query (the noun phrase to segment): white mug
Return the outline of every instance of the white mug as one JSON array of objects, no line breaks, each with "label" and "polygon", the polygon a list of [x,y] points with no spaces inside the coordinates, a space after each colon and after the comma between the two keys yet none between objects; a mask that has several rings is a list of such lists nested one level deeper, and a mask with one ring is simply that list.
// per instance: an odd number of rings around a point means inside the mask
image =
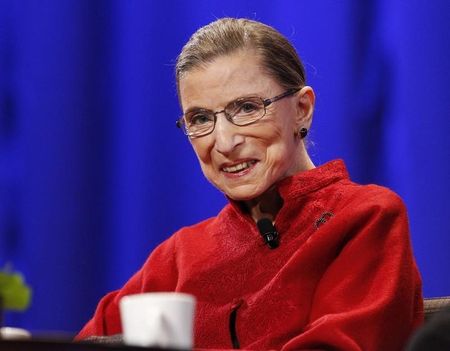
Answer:
[{"label": "white mug", "polygon": [[143,346],[154,346],[164,348],[192,349],[193,345],[193,327],[195,307],[195,297],[184,293],[167,292],[159,292],[157,293],[147,293],[124,296],[120,302],[120,310],[124,341],[126,345]]},{"label": "white mug", "polygon": [[27,330],[19,328],[7,327],[3,327],[1,328],[0,329],[0,339],[27,339],[31,338],[31,334]]}]

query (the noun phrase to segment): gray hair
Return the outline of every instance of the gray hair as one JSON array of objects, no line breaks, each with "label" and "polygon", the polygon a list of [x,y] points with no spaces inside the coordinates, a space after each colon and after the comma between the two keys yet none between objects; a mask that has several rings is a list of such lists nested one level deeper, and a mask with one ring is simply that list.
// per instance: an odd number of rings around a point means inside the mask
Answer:
[{"label": "gray hair", "polygon": [[177,59],[175,71],[177,87],[179,92],[179,83],[184,74],[193,69],[203,67],[218,57],[228,55],[241,49],[255,49],[261,58],[263,67],[270,76],[286,89],[303,87],[306,83],[305,69],[294,47],[283,35],[273,28],[260,22],[247,19],[221,18],[197,30],[190,38],[183,48]]}]

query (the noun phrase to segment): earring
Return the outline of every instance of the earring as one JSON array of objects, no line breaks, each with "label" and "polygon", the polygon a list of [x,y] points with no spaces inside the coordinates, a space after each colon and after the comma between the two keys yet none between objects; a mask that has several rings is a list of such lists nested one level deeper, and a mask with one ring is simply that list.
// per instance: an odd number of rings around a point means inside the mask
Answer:
[{"label": "earring", "polygon": [[304,139],[307,135],[308,134],[308,130],[307,129],[303,127],[303,129],[302,127],[299,131],[300,139]]}]

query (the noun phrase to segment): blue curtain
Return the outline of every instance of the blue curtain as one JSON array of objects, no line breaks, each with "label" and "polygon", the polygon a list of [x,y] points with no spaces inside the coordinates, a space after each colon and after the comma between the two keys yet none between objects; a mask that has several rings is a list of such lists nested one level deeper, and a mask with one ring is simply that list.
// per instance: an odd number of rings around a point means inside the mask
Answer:
[{"label": "blue curtain", "polygon": [[32,307],[24,314],[7,314],[7,323],[37,331],[55,330],[72,333],[80,329],[91,315],[100,297],[110,290],[119,288],[140,266],[154,247],[177,229],[213,215],[225,204],[225,198],[204,179],[189,143],[173,123],[179,114],[173,70],[176,57],[185,42],[196,29],[218,17],[229,16],[257,19],[276,27],[292,41],[306,64],[309,82],[318,94],[309,150],[317,165],[334,158],[344,158],[354,180],[363,183],[377,183],[390,187],[402,196],[408,207],[415,255],[423,276],[425,296],[450,295],[450,281],[448,277],[450,237],[448,228],[450,181],[449,152],[450,148],[449,43],[450,3],[446,0],[426,1],[376,0],[320,1],[184,1],[0,0],[0,266],[9,261],[25,275],[34,292]]}]

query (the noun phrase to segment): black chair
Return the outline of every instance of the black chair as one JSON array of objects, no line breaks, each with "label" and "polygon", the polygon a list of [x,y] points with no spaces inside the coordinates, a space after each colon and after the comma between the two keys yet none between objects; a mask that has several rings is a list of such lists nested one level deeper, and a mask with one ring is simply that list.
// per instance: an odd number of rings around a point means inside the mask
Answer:
[{"label": "black chair", "polygon": [[425,322],[428,322],[431,318],[434,315],[443,310],[450,308],[450,296],[446,296],[444,297],[438,297],[424,298],[424,312]]}]

